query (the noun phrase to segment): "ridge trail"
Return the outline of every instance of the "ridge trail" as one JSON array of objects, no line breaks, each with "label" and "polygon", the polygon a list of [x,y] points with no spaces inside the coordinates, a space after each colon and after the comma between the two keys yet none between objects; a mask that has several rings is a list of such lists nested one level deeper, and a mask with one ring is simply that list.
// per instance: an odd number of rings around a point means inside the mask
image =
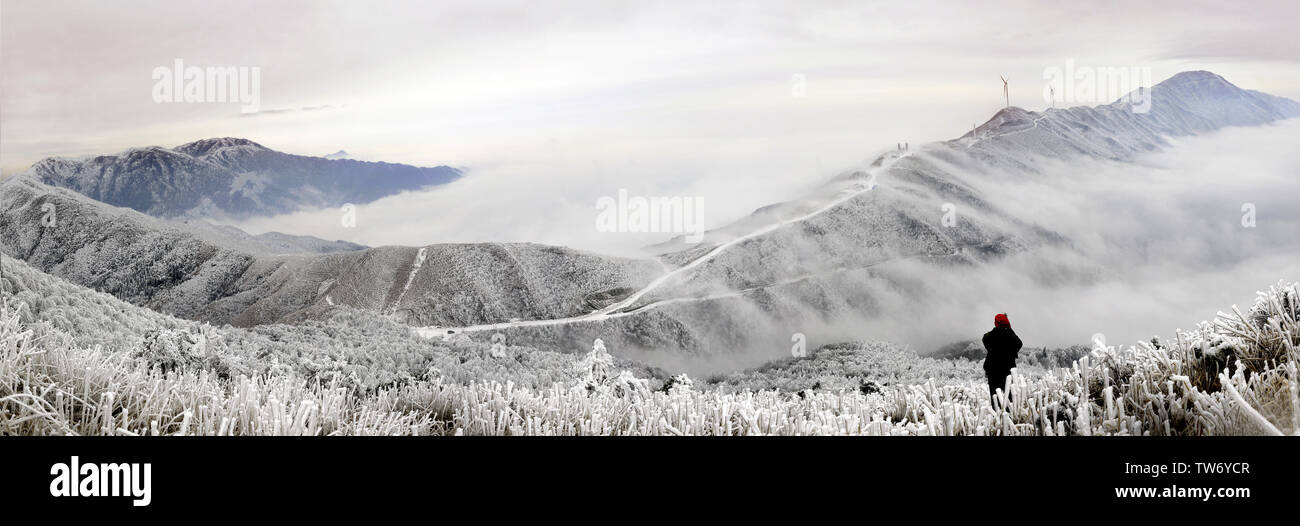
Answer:
[{"label": "ridge trail", "polygon": [[841,192],[841,196],[810,212],[788,219],[783,219],[759,228],[718,245],[703,255],[661,276],[625,298],[607,306],[582,315],[562,318],[517,321],[457,327],[440,327],[430,326],[414,328],[415,333],[424,337],[445,337],[455,333],[474,332],[520,327],[534,327],[607,320],[625,316],[664,304],[688,301],[696,301],[714,298],[669,298],[644,306],[628,310],[639,300],[671,280],[713,259],[728,249],[748,240],[774,231],[788,225],[808,220],[876,188],[876,180],[880,173],[887,171],[898,160],[913,155],[909,152],[893,156],[886,154],[880,166],[868,168],[869,175],[866,181],[859,183]]}]

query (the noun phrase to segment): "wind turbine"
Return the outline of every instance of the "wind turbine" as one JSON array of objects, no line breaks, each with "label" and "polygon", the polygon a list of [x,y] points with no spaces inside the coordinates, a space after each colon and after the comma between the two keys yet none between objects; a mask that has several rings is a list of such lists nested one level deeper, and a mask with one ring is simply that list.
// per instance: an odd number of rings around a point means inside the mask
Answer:
[{"label": "wind turbine", "polygon": [[1003,82],[1003,86],[1004,96],[1006,100],[1006,106],[1009,107],[1009,98],[1008,81],[1004,77],[1000,75],[1000,77]]}]

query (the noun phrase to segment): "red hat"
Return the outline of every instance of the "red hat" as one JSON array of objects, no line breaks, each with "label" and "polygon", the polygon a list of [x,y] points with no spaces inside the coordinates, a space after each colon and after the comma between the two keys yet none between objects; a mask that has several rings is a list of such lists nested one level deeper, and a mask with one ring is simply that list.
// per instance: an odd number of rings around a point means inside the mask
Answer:
[{"label": "red hat", "polygon": [[996,327],[1005,327],[1009,328],[1010,324],[1009,319],[1005,313],[996,314],[994,322]]}]

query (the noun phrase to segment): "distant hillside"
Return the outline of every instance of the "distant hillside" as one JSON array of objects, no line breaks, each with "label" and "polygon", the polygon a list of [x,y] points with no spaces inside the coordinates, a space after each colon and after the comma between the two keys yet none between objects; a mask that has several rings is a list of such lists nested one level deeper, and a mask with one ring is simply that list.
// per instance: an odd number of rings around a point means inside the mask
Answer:
[{"label": "distant hillside", "polygon": [[250,140],[234,138],[219,138],[196,141],[170,149],[155,146],[128,150],[116,155],[102,155],[83,160],[52,158],[39,161],[23,174],[45,184],[67,188],[104,203],[130,208],[156,217],[237,219],[284,214],[306,209],[366,203],[396,193],[445,184],[462,176],[459,170],[445,166],[426,168],[405,165],[295,155],[274,151]]},{"label": "distant hillside", "polygon": [[[281,235],[251,236],[231,227],[219,227],[199,222],[167,221],[95,201],[71,191],[46,185],[31,178],[9,178],[0,182],[0,250],[51,274],[155,310],[190,319],[246,326],[317,317],[334,305],[346,305],[405,318],[414,317],[454,324],[475,324],[524,317],[551,317],[577,314],[591,309],[589,296],[614,288],[647,283],[659,266],[652,262],[610,258],[564,248],[530,244],[472,244],[360,249],[352,244]],[[53,225],[46,225],[47,210],[55,211]]]},{"label": "distant hillside", "polygon": [[[140,365],[162,367],[164,371],[215,373],[223,377],[290,374],[324,382],[337,381],[362,393],[410,380],[435,368],[449,381],[464,382],[498,379],[545,388],[552,382],[573,380],[573,356],[514,346],[504,347],[502,361],[489,356],[490,345],[461,340],[442,342],[414,336],[408,328],[385,317],[353,309],[335,308],[320,320],[295,325],[269,324],[248,329],[215,326],[170,316],[122,302],[108,294],[97,292],[49,275],[20,262],[6,259],[4,279],[0,283],[7,305],[45,348],[86,349],[98,346],[111,353],[130,354]],[[623,362],[624,367],[637,368],[634,364]],[[514,359],[527,353],[528,358]]]}]

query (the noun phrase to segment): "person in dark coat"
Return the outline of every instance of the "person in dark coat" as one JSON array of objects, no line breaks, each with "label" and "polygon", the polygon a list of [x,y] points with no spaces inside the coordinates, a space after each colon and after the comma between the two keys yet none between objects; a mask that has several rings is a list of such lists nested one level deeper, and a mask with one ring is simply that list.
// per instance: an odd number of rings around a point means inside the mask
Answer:
[{"label": "person in dark coat", "polygon": [[1004,392],[1007,378],[1014,367],[1017,354],[1022,347],[1022,342],[1011,328],[1007,314],[1003,313],[995,316],[995,328],[983,336],[982,342],[986,350],[986,359],[983,365],[988,382],[991,400],[996,400],[996,391],[1002,388]]}]

